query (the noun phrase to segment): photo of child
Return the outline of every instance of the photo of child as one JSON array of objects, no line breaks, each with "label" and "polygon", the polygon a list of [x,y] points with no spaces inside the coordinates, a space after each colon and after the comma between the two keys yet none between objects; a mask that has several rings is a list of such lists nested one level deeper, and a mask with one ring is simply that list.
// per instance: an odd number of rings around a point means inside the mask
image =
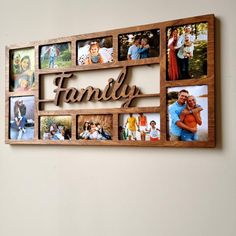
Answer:
[{"label": "photo of child", "polygon": [[119,44],[119,54],[118,56],[120,61],[127,60],[135,60],[149,58],[154,57],[158,57],[159,55],[159,49],[160,31],[158,30],[151,30],[147,31],[135,32],[124,34],[122,34],[118,36]]},{"label": "photo of child", "polygon": [[33,140],[34,138],[34,97],[32,96],[22,96],[20,97],[11,97],[10,100],[10,139],[19,140]]},{"label": "photo of child", "polygon": [[106,38],[101,38],[83,41],[78,41],[77,44],[77,64],[80,65],[100,64],[105,63],[109,63],[113,62],[113,46],[112,37],[104,37]]},{"label": "photo of child", "polygon": [[119,140],[127,140],[132,141],[130,140],[137,141],[137,140],[144,141],[156,141],[160,140],[160,114],[158,113],[143,113],[135,114],[132,113],[128,114],[120,114],[119,117]]},{"label": "photo of child", "polygon": [[41,116],[40,119],[40,139],[47,140],[56,140],[54,141],[61,140],[71,140],[71,127],[72,123],[71,116]]},{"label": "photo of child", "polygon": [[35,58],[35,53],[33,48],[26,48],[28,49],[16,50],[12,50],[10,53],[10,57],[11,59],[10,64],[11,68],[10,73],[10,91],[28,91],[34,88],[35,86],[35,61],[34,56]]},{"label": "photo of child", "polygon": [[78,115],[77,126],[77,139],[90,140],[112,140],[112,115],[80,115],[79,117]]},{"label": "photo of child", "polygon": [[72,66],[71,55],[71,43],[62,43],[58,44],[47,45],[40,47],[40,68],[43,69],[50,69],[63,68],[67,68]]}]

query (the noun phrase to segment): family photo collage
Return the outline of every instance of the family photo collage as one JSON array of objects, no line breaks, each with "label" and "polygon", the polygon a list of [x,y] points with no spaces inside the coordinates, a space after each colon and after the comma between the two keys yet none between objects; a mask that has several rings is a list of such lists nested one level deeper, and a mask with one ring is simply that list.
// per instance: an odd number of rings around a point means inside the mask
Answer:
[{"label": "family photo collage", "polygon": [[[7,144],[94,145],[133,146],[194,147],[215,147],[215,90],[214,57],[214,15],[204,15],[152,24],[89,34],[85,34],[6,47],[6,126],[5,135]],[[134,68],[141,67],[143,71],[149,66],[158,65],[160,75],[155,82],[159,84],[160,90],[142,93],[142,82],[131,85],[127,75]],[[120,71],[117,78],[104,79],[104,83],[99,86],[89,77],[89,86],[83,88],[67,87],[69,82],[75,79],[78,74],[91,71],[106,71],[110,69],[116,69]],[[123,101],[121,107],[103,108],[73,108],[73,104],[103,103]],[[151,106],[139,106],[135,101],[147,98],[159,98],[159,103]],[[44,80],[47,75],[53,88],[51,92],[54,97],[47,97]],[[63,103],[72,105],[69,109],[62,108]],[[46,109],[48,104],[61,109]]]}]

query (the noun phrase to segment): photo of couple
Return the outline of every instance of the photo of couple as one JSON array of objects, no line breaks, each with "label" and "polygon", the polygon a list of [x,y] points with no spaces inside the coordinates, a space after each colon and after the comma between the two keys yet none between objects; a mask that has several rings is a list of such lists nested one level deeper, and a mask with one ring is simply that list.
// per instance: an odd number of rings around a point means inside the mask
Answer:
[{"label": "photo of couple", "polygon": [[135,60],[149,58],[154,57],[158,57],[159,55],[159,43],[160,31],[158,30],[148,30],[150,31],[135,32],[124,34],[118,36],[119,44],[119,59],[120,61],[127,60]]},{"label": "photo of couple", "polygon": [[169,132],[168,139],[171,141],[208,141],[208,89],[206,85],[202,85],[200,86],[192,86],[178,87],[168,88],[167,100],[168,102],[168,123],[167,121]]},{"label": "photo of couple", "polygon": [[208,27],[207,23],[200,23],[196,24],[192,24],[176,27],[167,28],[167,80],[171,81],[183,79],[201,78],[205,78],[207,75],[207,54],[208,32]]},{"label": "photo of couple", "polygon": [[10,56],[11,54],[10,66],[11,64],[10,77],[10,91],[22,91],[20,92],[28,91],[34,88],[35,86],[35,74],[34,76],[35,68],[35,62],[34,64],[35,58],[35,53],[33,48],[27,48],[29,49],[15,50],[11,51]]},{"label": "photo of couple", "polygon": [[11,97],[10,100],[10,139],[19,140],[33,140],[34,138],[34,97],[32,96],[23,96],[21,97]]},{"label": "photo of couple", "polygon": [[87,65],[96,64],[109,63],[113,62],[113,44],[112,37],[104,37],[106,38],[101,38],[83,41],[78,41],[77,44],[77,64],[80,65]]},{"label": "photo of couple", "polygon": [[160,139],[160,114],[156,113],[143,113],[135,114],[132,113],[128,114],[123,114],[119,116],[119,140],[127,140],[131,141],[132,140],[137,141],[135,140],[148,141],[159,141]]}]

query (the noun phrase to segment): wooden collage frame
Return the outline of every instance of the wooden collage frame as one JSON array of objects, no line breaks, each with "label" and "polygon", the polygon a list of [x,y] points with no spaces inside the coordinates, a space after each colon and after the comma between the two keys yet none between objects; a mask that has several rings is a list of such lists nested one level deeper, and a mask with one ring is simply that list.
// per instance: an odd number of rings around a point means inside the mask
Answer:
[{"label": "wooden collage frame", "polygon": [[[8,144],[39,144],[62,145],[79,145],[88,146],[93,145],[102,146],[129,146],[172,147],[215,147],[215,71],[214,60],[215,28],[214,24],[215,20],[214,15],[209,15],[199,16],[139,26],[88,34],[79,35],[35,42],[18,45],[6,46],[6,90],[5,95],[6,113],[5,120],[6,124],[5,133],[5,142]],[[41,104],[49,102],[59,103],[56,99],[52,100],[42,98],[42,90],[40,82],[42,76],[49,75],[55,75],[54,83],[60,83],[56,81],[63,81],[63,77],[70,77],[76,72],[99,70],[104,70],[112,68],[119,68],[123,71],[117,81],[122,80],[122,75],[125,81],[125,72],[132,67],[155,64],[160,65],[160,91],[154,94],[143,94],[137,91],[137,97],[159,97],[160,101],[160,106],[145,107],[133,107],[127,104],[120,108],[90,109],[48,110],[43,110]],[[170,141],[168,137],[168,119],[167,90],[171,88],[189,86],[206,86],[208,95],[207,104],[207,139],[202,141]],[[207,23],[207,48],[206,77],[198,78],[167,80],[168,67],[167,60],[168,39],[167,34],[169,29],[182,26],[197,24],[200,23]],[[136,140],[119,140],[119,116],[123,114],[135,114],[137,113],[158,113],[160,116],[160,135],[159,140],[155,142]],[[119,60],[119,35],[137,32],[151,31],[154,30],[159,30],[159,49],[158,56],[137,60]],[[11,89],[12,60],[12,52],[26,49],[33,49],[34,71],[34,76],[35,80],[33,89],[26,91],[20,90],[16,91]],[[113,61],[108,63],[103,63],[84,65],[78,65],[77,58],[77,52],[78,42],[108,37],[112,37],[113,57]],[[27,140],[11,138],[10,130],[13,121],[12,117],[13,103],[19,97],[23,97],[32,98],[33,109],[32,114],[34,118],[33,135],[32,139]],[[78,117],[85,115],[112,115],[112,140],[84,140],[78,139]],[[42,140],[40,134],[40,117],[45,116],[65,116],[63,115],[71,116],[71,128],[70,139],[66,140]],[[50,45],[61,44],[70,43],[71,53],[71,65],[65,68],[55,68],[41,69],[40,59],[42,47]],[[139,91],[136,86],[130,87],[124,82],[117,83],[118,85],[113,84],[113,89],[109,97],[104,94],[104,99],[115,101],[123,98],[127,99],[128,96],[125,92],[130,90]],[[95,89],[93,88],[91,97],[87,91],[87,101],[94,100]],[[123,84],[127,87],[117,94],[117,92]],[[72,91],[64,91],[70,99]],[[97,101],[102,98],[97,95]],[[99,90],[98,94],[103,91]]]}]

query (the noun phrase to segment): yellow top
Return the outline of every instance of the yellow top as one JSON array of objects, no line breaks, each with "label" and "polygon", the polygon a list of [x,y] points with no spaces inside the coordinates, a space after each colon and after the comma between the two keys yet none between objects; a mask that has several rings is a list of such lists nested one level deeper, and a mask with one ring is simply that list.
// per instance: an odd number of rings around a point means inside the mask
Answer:
[{"label": "yellow top", "polygon": [[132,131],[136,131],[136,122],[137,124],[136,119],[135,117],[130,117],[127,119],[128,125],[128,129]]}]

